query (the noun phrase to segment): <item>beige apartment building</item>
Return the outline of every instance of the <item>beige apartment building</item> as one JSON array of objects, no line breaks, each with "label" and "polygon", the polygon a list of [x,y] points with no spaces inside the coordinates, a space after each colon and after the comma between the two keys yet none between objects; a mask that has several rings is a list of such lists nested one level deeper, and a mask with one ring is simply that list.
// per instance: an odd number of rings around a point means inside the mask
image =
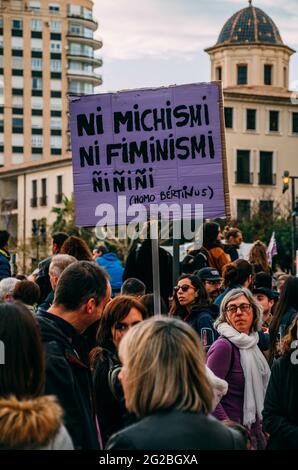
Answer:
[{"label": "beige apartment building", "polygon": [[290,191],[282,194],[282,177],[285,170],[298,177],[298,101],[289,90],[289,64],[291,56],[295,51],[283,43],[278,28],[270,17],[250,1],[249,6],[237,12],[224,24],[216,44],[206,50],[211,60],[211,79],[223,81],[226,131],[226,140],[231,207],[233,217],[239,219],[260,211],[270,214],[274,210],[280,209],[289,210]]},{"label": "beige apartment building", "polygon": [[52,207],[61,204],[63,194],[70,196],[73,188],[70,143],[70,136],[68,126],[68,94],[91,94],[102,81],[96,69],[102,65],[102,61],[94,52],[102,47],[102,42],[93,38],[98,25],[92,15],[93,2],[89,0],[0,0],[0,228],[7,228],[20,243],[32,236],[32,228],[36,221],[45,220],[50,225],[56,217],[51,212]]}]

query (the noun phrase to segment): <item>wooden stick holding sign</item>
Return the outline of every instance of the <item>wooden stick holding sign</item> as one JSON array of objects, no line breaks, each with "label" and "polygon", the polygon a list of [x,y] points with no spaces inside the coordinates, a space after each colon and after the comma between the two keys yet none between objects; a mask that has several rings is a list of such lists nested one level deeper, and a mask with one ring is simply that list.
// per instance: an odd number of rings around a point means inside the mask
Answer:
[{"label": "wooden stick holding sign", "polygon": [[159,257],[159,243],[158,220],[152,219],[150,225],[150,230],[152,253],[152,268],[153,284],[154,306],[154,315],[161,315],[160,290],[160,280]]}]

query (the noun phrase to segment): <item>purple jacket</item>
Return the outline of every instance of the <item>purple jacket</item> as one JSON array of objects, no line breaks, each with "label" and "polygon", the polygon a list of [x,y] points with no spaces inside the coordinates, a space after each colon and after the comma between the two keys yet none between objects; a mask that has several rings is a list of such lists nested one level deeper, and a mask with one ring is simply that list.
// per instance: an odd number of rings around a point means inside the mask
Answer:
[{"label": "purple jacket", "polygon": [[242,424],[243,420],[244,381],[245,382],[243,370],[240,361],[240,353],[238,348],[233,345],[229,340],[223,337],[219,337],[211,346],[207,355],[207,366],[213,371],[215,375],[227,381],[229,386],[228,391],[216,408],[213,414],[220,420],[229,419]]}]

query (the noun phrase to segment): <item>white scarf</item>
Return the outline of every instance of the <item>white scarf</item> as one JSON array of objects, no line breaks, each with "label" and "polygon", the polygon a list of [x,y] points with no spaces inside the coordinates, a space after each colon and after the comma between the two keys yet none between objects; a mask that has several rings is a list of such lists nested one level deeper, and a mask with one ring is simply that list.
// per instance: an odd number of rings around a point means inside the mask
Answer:
[{"label": "white scarf", "polygon": [[259,336],[257,332],[250,333],[250,335],[239,332],[226,322],[219,324],[217,330],[220,334],[225,337],[235,345],[240,350],[240,360],[244,375],[245,380],[244,393],[243,418],[243,425],[250,427],[256,420],[256,415],[262,420],[262,412],[264,404],[264,399],[270,376],[270,368],[264,356],[257,345],[258,344]]}]

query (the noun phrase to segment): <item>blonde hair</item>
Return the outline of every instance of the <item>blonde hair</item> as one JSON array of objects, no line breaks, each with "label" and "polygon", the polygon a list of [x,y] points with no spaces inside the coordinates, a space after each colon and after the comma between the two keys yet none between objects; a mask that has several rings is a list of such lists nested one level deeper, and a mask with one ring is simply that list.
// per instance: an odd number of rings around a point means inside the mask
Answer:
[{"label": "blonde hair", "polygon": [[125,369],[125,393],[126,407],[138,417],[143,417],[157,410],[175,408],[184,411],[198,412],[203,411],[206,415],[211,411],[213,394],[206,375],[204,355],[198,336],[190,326],[180,320],[161,316],[155,316],[137,325],[128,332],[120,343],[119,354]]}]

